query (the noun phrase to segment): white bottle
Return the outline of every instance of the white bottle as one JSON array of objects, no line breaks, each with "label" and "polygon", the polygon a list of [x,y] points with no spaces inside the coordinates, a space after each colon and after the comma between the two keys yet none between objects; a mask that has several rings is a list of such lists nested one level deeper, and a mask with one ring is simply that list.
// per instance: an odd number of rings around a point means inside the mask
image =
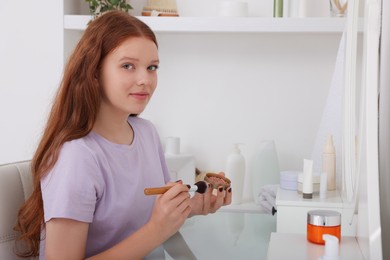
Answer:
[{"label": "white bottle", "polygon": [[336,163],[335,148],[333,143],[333,139],[332,135],[328,135],[326,144],[324,148],[323,153],[322,171],[327,173],[327,189],[330,190],[335,190],[336,188]]},{"label": "white bottle", "polygon": [[231,179],[232,197],[232,204],[240,204],[242,201],[243,193],[243,189],[245,173],[245,159],[240,150],[238,144],[234,144],[234,146],[231,153],[228,155],[226,163],[226,171],[225,173],[227,178]]},{"label": "white bottle", "polygon": [[319,195],[320,199],[326,199],[327,195],[327,174],[326,172],[322,172],[320,175],[320,188]]}]

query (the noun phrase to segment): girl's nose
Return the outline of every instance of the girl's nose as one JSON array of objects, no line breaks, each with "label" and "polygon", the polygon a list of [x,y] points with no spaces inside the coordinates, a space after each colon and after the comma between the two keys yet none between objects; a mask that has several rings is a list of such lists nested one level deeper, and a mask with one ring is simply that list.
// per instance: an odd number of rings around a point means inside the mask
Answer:
[{"label": "girl's nose", "polygon": [[140,72],[139,74],[138,72],[137,79],[137,85],[142,86],[148,85],[151,84],[152,80],[151,75],[148,74],[148,72]]}]

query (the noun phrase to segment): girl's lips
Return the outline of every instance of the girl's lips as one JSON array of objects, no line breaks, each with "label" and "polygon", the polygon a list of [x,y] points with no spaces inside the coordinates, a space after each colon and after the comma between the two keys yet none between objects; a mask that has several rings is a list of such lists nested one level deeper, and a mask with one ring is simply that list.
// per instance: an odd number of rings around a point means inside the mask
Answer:
[{"label": "girl's lips", "polygon": [[148,93],[131,93],[130,95],[135,98],[141,100],[147,99],[149,95]]}]

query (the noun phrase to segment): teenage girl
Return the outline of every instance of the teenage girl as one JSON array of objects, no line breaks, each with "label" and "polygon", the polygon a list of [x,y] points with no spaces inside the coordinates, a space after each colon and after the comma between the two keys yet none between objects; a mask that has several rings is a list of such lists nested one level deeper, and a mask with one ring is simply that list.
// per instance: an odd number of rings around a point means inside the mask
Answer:
[{"label": "teenage girl", "polygon": [[[189,216],[212,213],[231,202],[231,190],[218,189],[216,196],[209,187],[204,194],[197,194],[190,199],[187,187],[180,182],[171,183],[159,137],[152,123],[138,116],[145,109],[156,88],[159,59],[156,37],[150,28],[138,19],[120,11],[110,11],[93,20],[89,25],[68,61],[59,90],[53,104],[44,133],[32,161],[32,169],[34,181],[34,191],[20,211],[16,228],[21,234],[19,240],[25,242],[27,249],[21,256],[37,256],[41,259],[121,259],[164,258],[163,243],[178,231]],[[144,196],[143,188],[163,185],[174,186],[164,194],[156,196]]]}]

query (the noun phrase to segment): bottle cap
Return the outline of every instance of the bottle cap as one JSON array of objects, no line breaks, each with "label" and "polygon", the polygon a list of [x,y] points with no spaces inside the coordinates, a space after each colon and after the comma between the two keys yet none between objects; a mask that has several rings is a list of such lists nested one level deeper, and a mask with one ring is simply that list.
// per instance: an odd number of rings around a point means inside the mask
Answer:
[{"label": "bottle cap", "polygon": [[328,227],[333,226],[337,226],[341,225],[341,215],[339,212],[330,210],[312,210],[307,213],[307,223],[316,226],[323,226]]},{"label": "bottle cap", "polygon": [[339,254],[339,239],[335,236],[327,234],[325,234],[323,235],[323,239],[325,242],[325,246],[324,255],[318,259],[322,260],[338,260],[340,259]]},{"label": "bottle cap", "polygon": [[333,137],[332,135],[328,135],[327,138],[326,144],[324,148],[324,153],[335,153],[335,148],[333,142]]},{"label": "bottle cap", "polygon": [[239,146],[243,144],[241,143],[234,143],[233,146],[232,152],[237,153],[241,153]]}]

